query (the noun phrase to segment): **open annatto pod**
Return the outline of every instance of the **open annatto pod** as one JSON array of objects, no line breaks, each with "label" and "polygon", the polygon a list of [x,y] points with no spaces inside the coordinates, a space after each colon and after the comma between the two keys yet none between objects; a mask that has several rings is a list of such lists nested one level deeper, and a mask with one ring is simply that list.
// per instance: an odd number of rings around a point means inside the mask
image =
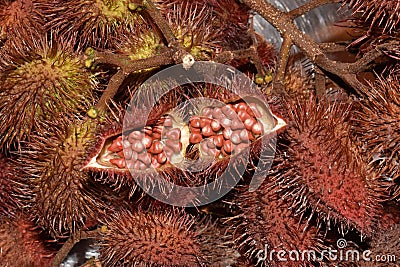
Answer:
[{"label": "open annatto pod", "polygon": [[138,185],[155,198],[169,204],[183,206],[194,206],[206,204],[223,196],[238,182],[246,171],[255,171],[251,185],[253,190],[262,182],[274,156],[275,140],[275,132],[285,125],[284,121],[271,113],[268,107],[266,98],[248,78],[231,67],[215,63],[197,62],[188,71],[179,65],[164,70],[153,76],[137,89],[126,112],[122,132],[103,141],[103,159],[107,158],[109,171],[119,174],[114,181],[118,185],[125,184],[133,188]]}]

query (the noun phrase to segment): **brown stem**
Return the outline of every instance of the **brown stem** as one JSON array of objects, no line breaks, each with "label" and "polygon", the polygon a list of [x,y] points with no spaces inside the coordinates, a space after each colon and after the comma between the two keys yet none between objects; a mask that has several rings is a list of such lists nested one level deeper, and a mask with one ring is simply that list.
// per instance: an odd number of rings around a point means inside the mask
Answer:
[{"label": "brown stem", "polygon": [[286,36],[290,37],[294,44],[299,47],[312,62],[321,68],[341,78],[344,82],[353,87],[356,92],[361,92],[359,91],[366,88],[359,82],[354,74],[360,71],[360,67],[365,68],[365,63],[369,63],[383,53],[378,50],[374,52],[354,63],[344,63],[330,60],[324,53],[324,52],[320,47],[318,43],[297,28],[288,15],[267,2],[262,0],[243,0],[249,7],[258,13],[278,30],[282,36]]},{"label": "brown stem", "polygon": [[173,54],[174,56],[174,52],[171,48],[170,50],[164,53],[150,58],[137,60],[130,60],[129,57],[121,55],[105,52],[95,52],[95,60],[97,64],[104,63],[114,65],[120,67],[117,73],[113,75],[108,84],[106,89],[103,93],[95,108],[99,113],[105,112],[107,110],[109,101],[112,99],[125,79],[130,73],[141,70],[150,68],[157,67],[174,63]]},{"label": "brown stem", "polygon": [[145,0],[145,11],[151,18],[162,34],[166,41],[168,45],[176,43],[176,38],[172,31],[167,22],[156,7],[155,6],[150,0]]},{"label": "brown stem", "polygon": [[320,43],[319,45],[321,49],[322,49],[326,52],[330,53],[337,52],[341,52],[346,51],[346,47],[345,45],[341,45],[336,43]]},{"label": "brown stem", "polygon": [[108,108],[108,103],[114,96],[125,79],[128,75],[129,73],[122,71],[124,70],[119,70],[117,73],[112,76],[108,84],[106,89],[103,93],[100,99],[96,105],[95,108],[99,113],[100,114],[104,113]]},{"label": "brown stem", "polygon": [[116,54],[108,52],[97,52],[99,51],[94,52],[94,56],[96,64],[108,64],[112,65],[117,66],[123,70],[123,71],[128,73],[137,71],[149,68],[157,67],[174,63],[173,58],[175,51],[172,49],[167,49],[167,51],[159,55],[148,58],[136,60],[131,60],[128,56],[124,55]]},{"label": "brown stem", "polygon": [[86,239],[95,238],[99,237],[100,233],[100,232],[97,228],[96,230],[88,231],[80,231],[74,234],[66,241],[62,247],[58,252],[52,261],[50,265],[50,267],[59,267],[62,262],[67,256],[68,254],[75,245],[76,244],[80,241]]},{"label": "brown stem", "polygon": [[254,50],[255,48],[254,47],[250,47],[250,48],[238,50],[230,51],[225,51],[217,55],[215,59],[214,60],[215,62],[224,63],[234,59],[248,58],[252,58],[253,57],[255,52]]},{"label": "brown stem", "polygon": [[294,19],[312,10],[313,9],[326,4],[338,2],[339,1],[331,0],[311,0],[305,4],[288,12],[288,16],[292,19]]},{"label": "brown stem", "polygon": [[326,87],[325,76],[323,72],[317,67],[315,69],[315,86],[316,94],[317,98],[321,98],[325,93],[326,91]]},{"label": "brown stem", "polygon": [[285,91],[284,84],[285,75],[286,69],[290,54],[290,50],[293,43],[291,39],[288,35],[284,35],[282,44],[279,55],[277,71],[276,72],[273,83],[273,90],[278,93],[282,93]]}]

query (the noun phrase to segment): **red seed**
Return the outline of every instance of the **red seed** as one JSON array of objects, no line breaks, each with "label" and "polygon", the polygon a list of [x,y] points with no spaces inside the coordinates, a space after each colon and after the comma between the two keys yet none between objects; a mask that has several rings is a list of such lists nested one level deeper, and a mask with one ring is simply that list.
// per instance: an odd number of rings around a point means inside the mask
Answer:
[{"label": "red seed", "polygon": [[255,141],[256,139],[252,133],[251,131],[247,130],[248,137],[250,141]]},{"label": "red seed", "polygon": [[227,140],[229,140],[231,136],[232,132],[233,131],[229,128],[225,128],[223,131],[223,137]]},{"label": "red seed", "polygon": [[202,115],[206,117],[210,117],[212,116],[212,112],[213,112],[212,108],[208,107],[204,108],[203,107],[202,114]]},{"label": "red seed", "polygon": [[110,159],[110,163],[112,163],[112,164],[117,166],[118,168],[122,168],[121,169],[126,167],[126,164],[124,159],[122,158],[113,158],[115,159]]},{"label": "red seed", "polygon": [[165,152],[162,152],[160,153],[155,156],[158,163],[161,164],[165,164],[167,161],[167,157]]},{"label": "red seed", "polygon": [[114,140],[113,140],[112,144],[108,147],[108,150],[112,152],[118,152],[122,150],[123,148],[122,136],[119,136],[119,137]]},{"label": "red seed", "polygon": [[148,150],[148,152],[154,154],[158,154],[162,152],[163,151],[163,147],[164,147],[162,143],[161,142],[156,140],[155,142],[154,140],[151,146]]},{"label": "red seed", "polygon": [[236,109],[235,105],[231,104],[227,104],[226,106],[231,109],[236,113]]},{"label": "red seed", "polygon": [[203,136],[208,137],[209,137],[216,134],[212,129],[210,125],[205,125],[207,126],[203,127],[201,132]]},{"label": "red seed", "polygon": [[230,154],[232,153],[232,144],[230,140],[225,140],[223,146],[223,148],[222,148],[225,153],[229,155]]},{"label": "red seed", "polygon": [[232,143],[237,145],[237,144],[241,143],[242,139],[241,141],[240,135],[240,131],[233,131],[231,135],[231,138],[230,139]]},{"label": "red seed", "polygon": [[145,147],[144,146],[142,142],[138,140],[135,140],[132,144],[132,150],[139,153],[143,151]]},{"label": "red seed", "polygon": [[211,149],[209,149],[208,153],[209,155],[214,157],[215,158],[219,157],[219,156],[221,152],[220,150],[213,148]]},{"label": "red seed", "polygon": [[241,140],[246,143],[249,142],[249,133],[246,129],[242,129],[239,134]]},{"label": "red seed", "polygon": [[257,121],[253,118],[249,118],[244,121],[244,125],[247,130],[252,130],[253,126],[255,125]]},{"label": "red seed", "polygon": [[163,133],[164,127],[160,125],[157,125],[153,127],[153,133],[160,133],[161,135],[162,131]]},{"label": "red seed", "polygon": [[173,150],[175,154],[180,153],[180,152],[182,148],[182,143],[176,140],[166,140],[164,144]]},{"label": "red seed", "polygon": [[137,162],[134,162],[133,167],[133,169],[138,170],[140,169],[140,165],[143,164],[139,161],[135,161]]},{"label": "red seed", "polygon": [[178,128],[174,128],[167,130],[165,133],[165,137],[169,139],[176,140],[180,140],[181,136],[181,130]]},{"label": "red seed", "polygon": [[161,167],[162,165],[158,162],[157,157],[159,155],[161,154],[158,154],[157,156],[153,156],[152,158],[152,162],[151,163],[152,167],[156,169]]},{"label": "red seed", "polygon": [[244,124],[238,119],[233,119],[235,120],[232,120],[231,126],[232,130],[236,130],[245,128],[244,127]]},{"label": "red seed", "polygon": [[238,112],[238,116],[243,123],[246,119],[248,119],[252,117],[244,110],[239,110]]},{"label": "red seed", "polygon": [[144,133],[147,135],[152,136],[153,132],[152,128],[148,126],[147,125],[144,129]]},{"label": "red seed", "polygon": [[258,122],[254,124],[252,128],[252,133],[255,135],[259,135],[263,134],[263,126],[261,122]]},{"label": "red seed", "polygon": [[151,157],[149,153],[142,153],[138,155],[138,160],[142,162],[147,166],[149,166],[151,163]]},{"label": "red seed", "polygon": [[232,122],[230,119],[225,117],[226,118],[221,119],[220,122],[222,126],[226,128],[231,126]]},{"label": "red seed", "polygon": [[203,141],[202,143],[201,141],[200,148],[201,146],[201,151],[204,153],[209,154],[209,150],[210,150],[208,146],[208,142],[207,141]]},{"label": "red seed", "polygon": [[197,128],[193,127],[190,125],[189,124],[189,129],[191,133],[201,133],[201,128]]},{"label": "red seed", "polygon": [[200,117],[196,116],[192,116],[189,121],[189,122],[191,126],[196,128],[200,128]]},{"label": "red seed", "polygon": [[220,119],[226,116],[222,113],[222,112],[221,108],[217,107],[215,107],[212,113],[212,117],[215,119]]},{"label": "red seed", "polygon": [[216,120],[212,120],[211,124],[211,128],[214,132],[218,132],[221,128],[221,124]]},{"label": "red seed", "polygon": [[236,108],[238,113],[241,111],[246,111],[248,106],[247,105],[245,102],[241,102],[237,104]]},{"label": "red seed", "polygon": [[201,142],[202,140],[203,139],[201,134],[199,133],[193,133],[191,134],[190,134],[189,138],[189,142],[192,144],[196,144]]},{"label": "red seed", "polygon": [[137,131],[133,131],[129,134],[129,138],[128,136],[130,142],[132,143],[131,139],[132,140],[139,140],[143,138],[144,135],[145,134],[140,131],[136,130]]},{"label": "red seed", "polygon": [[127,140],[123,140],[122,145],[123,143],[123,149],[127,149],[131,147],[131,143]]},{"label": "red seed", "polygon": [[213,140],[213,142],[217,148],[221,148],[223,146],[224,138],[222,134],[218,134],[220,135],[216,135],[211,137]]},{"label": "red seed", "polygon": [[164,121],[163,126],[166,127],[171,127],[173,126],[173,122],[171,117],[169,116],[167,116]]},{"label": "red seed", "polygon": [[206,126],[210,125],[211,121],[211,120],[210,118],[202,117],[200,119],[200,127],[203,128]]},{"label": "red seed", "polygon": [[256,118],[260,118],[262,117],[262,113],[259,110],[256,104],[254,103],[250,103],[249,105],[251,110],[252,110],[253,113]]},{"label": "red seed", "polygon": [[122,156],[123,158],[124,156],[125,160],[130,160],[132,157],[133,151],[129,148],[130,149],[126,149],[122,152],[124,152]]},{"label": "red seed", "polygon": [[145,164],[145,163],[138,161],[139,163],[139,168],[140,170],[144,170],[148,169],[148,168],[150,164],[148,165]]},{"label": "red seed", "polygon": [[124,158],[124,154],[123,151],[121,151],[117,153],[118,156],[122,158]]},{"label": "red seed", "polygon": [[137,161],[138,157],[138,153],[134,151],[132,151],[131,160],[133,161]]},{"label": "red seed", "polygon": [[212,139],[209,139],[206,141],[208,148],[213,149],[217,148],[216,147],[216,146],[213,141]]},{"label": "red seed", "polygon": [[174,152],[171,148],[167,147],[164,147],[164,152],[167,157],[167,160],[170,161],[171,161],[172,157],[174,156]]},{"label": "red seed", "polygon": [[161,133],[157,132],[153,132],[152,136],[153,140],[160,140],[161,138]]},{"label": "red seed", "polygon": [[149,149],[151,147],[153,140],[153,138],[151,136],[147,135],[145,135],[142,140],[142,144],[144,145],[146,149]]},{"label": "red seed", "polygon": [[255,116],[251,108],[249,106],[246,110],[246,111],[250,116],[254,118]]},{"label": "red seed", "polygon": [[232,120],[233,119],[237,116],[236,112],[231,108],[230,109],[229,105],[225,105],[227,106],[222,107],[221,111],[222,109],[222,111],[226,116],[228,118]]}]

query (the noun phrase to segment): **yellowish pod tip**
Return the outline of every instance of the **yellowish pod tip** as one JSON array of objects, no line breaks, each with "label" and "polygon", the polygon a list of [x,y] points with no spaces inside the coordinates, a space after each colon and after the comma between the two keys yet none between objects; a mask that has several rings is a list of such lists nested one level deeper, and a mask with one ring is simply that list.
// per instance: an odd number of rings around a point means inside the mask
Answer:
[{"label": "yellowish pod tip", "polygon": [[273,78],[272,79],[272,74],[267,74],[264,78],[264,82],[267,83],[271,82]]},{"label": "yellowish pod tip", "polygon": [[264,83],[264,79],[261,75],[257,74],[255,78],[255,83],[259,85],[260,85]]},{"label": "yellowish pod tip", "polygon": [[106,225],[102,225],[100,229],[100,231],[102,234],[106,233],[108,229]]},{"label": "yellowish pod tip", "polygon": [[85,55],[89,56],[93,56],[95,52],[96,51],[92,48],[90,47],[86,49],[84,53],[85,53]]},{"label": "yellowish pod tip", "polygon": [[98,116],[98,111],[93,107],[91,108],[87,111],[87,114],[89,117],[94,119],[95,118]]},{"label": "yellowish pod tip", "polygon": [[87,58],[84,62],[85,67],[89,69],[93,66],[94,60],[90,58],[88,60]]}]

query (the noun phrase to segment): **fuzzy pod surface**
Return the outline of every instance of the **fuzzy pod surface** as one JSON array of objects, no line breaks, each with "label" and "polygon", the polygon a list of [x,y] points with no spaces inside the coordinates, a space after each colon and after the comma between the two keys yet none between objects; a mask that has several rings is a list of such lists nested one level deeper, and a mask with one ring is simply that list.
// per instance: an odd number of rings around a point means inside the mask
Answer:
[{"label": "fuzzy pod surface", "polygon": [[76,37],[76,46],[82,51],[89,47],[100,48],[108,48],[113,49],[119,41],[121,35],[137,35],[141,32],[139,30],[146,21],[138,10],[134,9],[136,5],[126,0],[93,0],[87,1],[79,0],[75,0],[61,1],[48,2],[43,12],[48,18],[46,25],[47,29],[58,32],[58,34],[66,38],[72,38]]},{"label": "fuzzy pod surface", "polygon": [[13,162],[8,158],[4,156],[0,155],[0,215],[3,216],[14,217],[17,213],[17,211],[23,207],[28,205],[31,197],[31,193],[29,189],[27,184],[27,180],[23,177],[22,173],[18,170]]},{"label": "fuzzy pod surface", "polygon": [[69,232],[75,232],[85,226],[86,221],[96,220],[97,213],[103,211],[105,204],[100,198],[103,194],[99,187],[93,186],[93,182],[89,174],[83,170],[92,149],[94,149],[97,142],[97,131],[100,124],[96,119],[80,119],[61,116],[57,120],[45,123],[49,130],[40,132],[31,136],[31,141],[22,149],[19,161],[19,168],[26,174],[33,191],[32,212],[39,225],[45,228],[54,236],[59,236]]},{"label": "fuzzy pod surface", "polygon": [[282,192],[283,197],[291,199],[294,211],[299,214],[306,214],[309,209],[313,211],[310,216],[315,216],[320,223],[325,223],[329,230],[332,226],[337,227],[343,235],[350,229],[356,229],[363,235],[370,235],[374,226],[379,204],[375,198],[370,186],[367,167],[351,140],[349,123],[351,107],[348,103],[323,99],[317,103],[313,97],[303,102],[296,100],[287,102],[288,117],[289,125],[286,132],[279,137],[282,137],[276,161],[277,165],[271,177],[275,181],[276,189]]},{"label": "fuzzy pod surface", "polygon": [[70,112],[75,113],[84,111],[91,103],[96,83],[95,75],[87,70],[78,55],[72,52],[71,47],[61,41],[53,40],[47,40],[47,36],[33,42],[26,47],[21,47],[15,52],[5,50],[1,53],[11,52],[1,58],[2,63],[0,78],[0,96],[3,100],[0,105],[0,114],[5,120],[0,127],[0,143],[5,146],[15,141],[19,142],[26,138],[32,130],[38,130],[39,123],[53,118],[55,113],[64,112]]},{"label": "fuzzy pod surface", "polygon": [[239,206],[239,211],[238,220],[233,229],[234,242],[238,248],[239,252],[249,260],[256,266],[311,266],[316,263],[312,258],[307,258],[301,259],[292,254],[291,260],[281,261],[277,258],[277,251],[282,250],[287,252],[285,257],[287,260],[289,251],[313,251],[317,257],[324,247],[321,234],[319,234],[316,226],[294,215],[290,207],[291,203],[274,192],[269,183],[265,182],[256,191],[252,192],[247,191],[238,193],[236,200]]},{"label": "fuzzy pod surface", "polygon": [[108,219],[104,224],[108,227],[100,241],[100,249],[101,259],[105,266],[206,266],[222,266],[228,263],[234,262],[238,255],[233,253],[227,246],[221,243],[219,238],[215,238],[216,229],[209,222],[200,220],[185,212],[174,208],[167,208],[154,207],[144,210],[140,208],[134,211],[123,211]]},{"label": "fuzzy pod surface", "polygon": [[11,219],[3,217],[0,220],[0,248],[1,246],[0,261],[2,266],[17,267],[17,266],[26,267],[34,267],[49,266],[50,263],[56,252],[50,248],[49,244],[46,244],[45,236],[42,234],[40,228],[27,218],[26,214],[18,214],[15,219]]},{"label": "fuzzy pod surface", "polygon": [[400,128],[398,122],[400,118],[399,114],[400,110],[400,80],[397,71],[392,71],[387,75],[383,76],[379,76],[375,83],[371,83],[364,99],[361,99],[357,104],[357,108],[352,123],[352,129],[363,150],[363,153],[370,165],[376,180],[376,188],[382,198],[386,199],[391,198],[400,199],[400,168],[399,164],[400,158],[400,150],[398,145],[400,141],[399,132]]}]

